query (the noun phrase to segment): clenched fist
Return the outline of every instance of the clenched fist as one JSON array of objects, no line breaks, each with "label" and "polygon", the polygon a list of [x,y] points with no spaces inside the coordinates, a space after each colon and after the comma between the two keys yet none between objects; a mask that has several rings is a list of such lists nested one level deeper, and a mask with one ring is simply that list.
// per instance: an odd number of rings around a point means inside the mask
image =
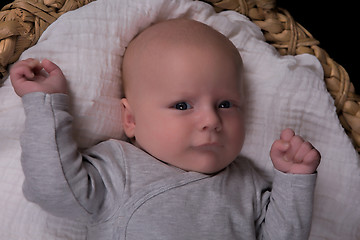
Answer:
[{"label": "clenched fist", "polygon": [[282,131],[280,138],[274,142],[271,148],[270,154],[273,164],[276,169],[285,173],[302,174],[313,174],[316,170],[320,162],[321,157],[319,152],[308,142],[303,139],[299,136],[295,135],[294,131],[288,128]]},{"label": "clenched fist", "polygon": [[67,83],[62,71],[56,64],[46,59],[45,59],[40,63],[38,60],[31,58],[25,60],[17,62],[11,67],[10,72],[10,76],[13,87],[16,93],[21,97],[26,94],[33,92],[42,92],[50,94],[53,93],[67,93]]}]

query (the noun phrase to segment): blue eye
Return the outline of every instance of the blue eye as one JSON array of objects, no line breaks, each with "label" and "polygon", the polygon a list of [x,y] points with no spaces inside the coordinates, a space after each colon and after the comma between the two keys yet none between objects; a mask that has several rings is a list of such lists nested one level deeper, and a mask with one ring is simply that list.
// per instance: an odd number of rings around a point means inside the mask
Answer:
[{"label": "blue eye", "polygon": [[189,104],[185,102],[178,102],[180,103],[176,103],[174,106],[175,109],[180,110],[187,110],[192,108],[193,107]]},{"label": "blue eye", "polygon": [[226,100],[227,101],[222,101],[219,105],[218,107],[221,108],[231,108],[233,105],[231,102]]}]

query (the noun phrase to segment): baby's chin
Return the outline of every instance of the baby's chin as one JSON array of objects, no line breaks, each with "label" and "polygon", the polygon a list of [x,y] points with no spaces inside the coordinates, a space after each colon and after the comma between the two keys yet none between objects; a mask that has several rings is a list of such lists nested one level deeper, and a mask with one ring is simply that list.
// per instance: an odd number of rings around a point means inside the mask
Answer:
[{"label": "baby's chin", "polygon": [[205,174],[214,174],[220,172],[232,163],[236,159],[237,155],[236,153],[230,154],[228,150],[221,147],[202,147],[198,148],[191,147],[187,149],[180,153],[176,153],[167,151],[167,153],[161,152],[154,152],[147,150],[136,144],[136,146],[140,148],[158,160],[164,163],[182,170],[190,172],[197,172]]},{"label": "baby's chin", "polygon": [[210,156],[206,156],[196,157],[192,158],[192,161],[187,162],[187,164],[181,163],[183,164],[178,164],[174,163],[174,166],[182,169],[186,171],[199,172],[199,173],[208,174],[210,175],[215,174],[223,170],[224,169],[233,162],[235,158],[233,159],[228,159],[215,157],[211,155]]}]

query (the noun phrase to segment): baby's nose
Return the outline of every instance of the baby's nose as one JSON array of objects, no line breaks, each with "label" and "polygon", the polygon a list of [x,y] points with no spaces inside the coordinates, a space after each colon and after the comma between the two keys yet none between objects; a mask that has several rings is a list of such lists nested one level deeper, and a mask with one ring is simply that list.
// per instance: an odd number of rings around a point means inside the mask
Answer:
[{"label": "baby's nose", "polygon": [[207,110],[203,110],[203,112],[201,115],[201,123],[200,127],[202,131],[214,131],[218,132],[222,130],[222,122],[220,117],[216,109],[205,109]]}]

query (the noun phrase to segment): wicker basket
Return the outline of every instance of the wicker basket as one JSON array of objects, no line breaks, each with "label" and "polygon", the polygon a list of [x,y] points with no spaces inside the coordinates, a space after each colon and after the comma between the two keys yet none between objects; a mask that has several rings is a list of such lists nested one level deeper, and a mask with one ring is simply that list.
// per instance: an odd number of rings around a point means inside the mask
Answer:
[{"label": "wicker basket", "polygon": [[[294,20],[287,10],[278,8],[275,0],[208,0],[207,2],[213,6],[216,11],[233,10],[238,12],[247,16],[262,29],[267,42],[274,46],[282,55],[296,55],[306,53],[314,55],[318,58],[321,63],[324,70],[324,80],[327,86],[328,91],[335,100],[335,104],[340,121],[346,131],[353,141],[354,145],[358,152],[360,151],[360,96],[356,95],[354,87],[350,80],[348,75],[344,68],[331,59],[325,51],[318,46],[319,42],[303,27]],[[16,0],[2,8],[0,15],[0,79],[6,78],[8,65],[15,62],[24,50],[36,44],[39,38],[46,28],[60,16],[64,13],[78,8],[94,0]]]}]

